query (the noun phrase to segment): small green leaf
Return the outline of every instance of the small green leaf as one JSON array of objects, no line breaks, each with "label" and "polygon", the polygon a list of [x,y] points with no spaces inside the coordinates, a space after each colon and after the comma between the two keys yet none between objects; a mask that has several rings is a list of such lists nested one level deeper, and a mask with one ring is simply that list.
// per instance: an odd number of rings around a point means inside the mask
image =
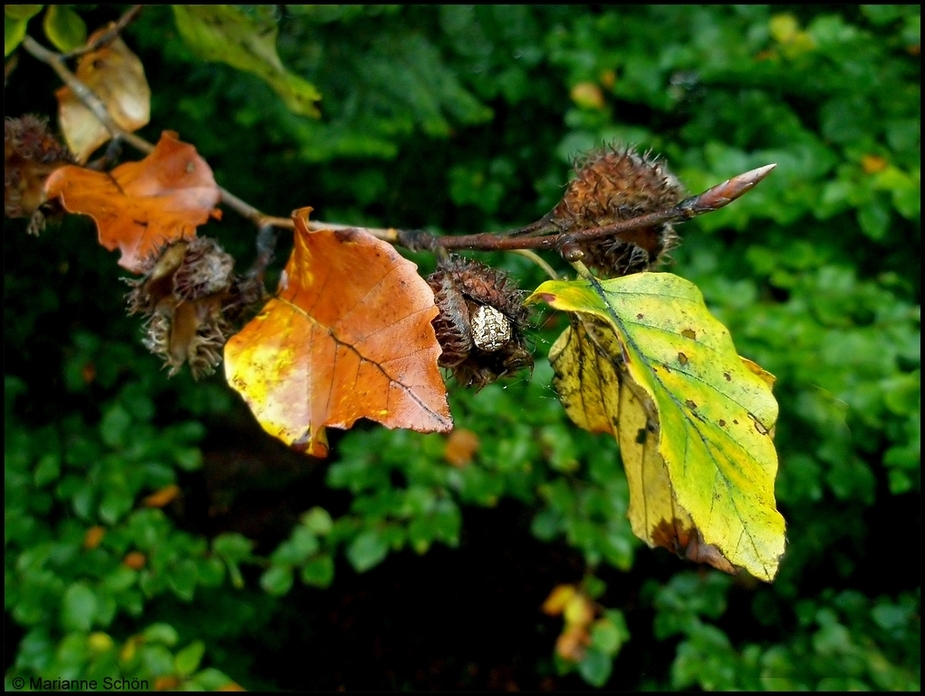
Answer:
[{"label": "small green leaf", "polygon": [[200,584],[205,587],[219,587],[224,577],[225,567],[219,559],[214,557],[208,557],[199,559],[197,573]]},{"label": "small green leaf", "polygon": [[124,445],[132,423],[131,415],[119,404],[115,404],[105,411],[100,424],[100,433],[104,443],[113,448],[118,448]]},{"label": "small green leaf", "polygon": [[50,453],[43,456],[39,461],[35,469],[34,476],[34,482],[36,487],[40,488],[58,479],[60,475],[60,456],[56,454]]},{"label": "small green leaf", "polygon": [[328,534],[333,527],[333,522],[329,513],[323,508],[315,506],[302,515],[300,519],[301,523],[311,531],[320,536],[324,536]]},{"label": "small green leaf", "polygon": [[269,594],[275,596],[283,596],[289,591],[293,583],[293,571],[291,567],[280,565],[273,565],[263,573],[260,579],[260,586]]},{"label": "small green leaf", "polygon": [[233,680],[221,671],[213,668],[207,668],[197,673],[190,679],[184,683],[184,688],[203,691],[218,691],[228,687],[233,684]]},{"label": "small green leaf", "polygon": [[346,553],[348,559],[358,572],[364,572],[378,564],[384,559],[388,552],[388,545],[378,530],[367,530],[356,537],[348,547]]},{"label": "small green leaf", "polygon": [[880,240],[885,237],[889,227],[890,219],[890,210],[888,205],[883,201],[878,198],[874,199],[859,209],[858,214],[858,221],[861,228],[865,235],[874,240]]},{"label": "small green leaf", "polygon": [[142,632],[146,642],[153,643],[159,643],[171,647],[177,643],[179,639],[178,631],[172,625],[165,623],[156,623],[149,626]]},{"label": "small green leaf", "polygon": [[613,665],[611,658],[600,651],[591,646],[587,651],[583,659],[578,664],[578,672],[585,681],[594,686],[599,687],[603,686],[607,681],[611,674]]},{"label": "small green leaf", "polygon": [[177,596],[186,601],[190,601],[193,599],[198,576],[195,562],[191,558],[186,558],[176,563],[170,570],[168,577],[168,584]]},{"label": "small green leaf", "polygon": [[177,653],[174,660],[174,668],[176,673],[181,676],[187,676],[192,674],[198,667],[204,655],[205,650],[205,646],[203,642],[197,640]]},{"label": "small green leaf", "polygon": [[69,52],[85,44],[87,37],[87,29],[84,20],[73,10],[69,7],[64,5],[50,5],[45,15],[43,24],[46,35],[59,51]]},{"label": "small green leaf", "polygon": [[203,459],[201,450],[197,447],[179,447],[174,452],[174,460],[180,468],[186,471],[194,471],[201,467]]},{"label": "small green leaf", "polygon": [[45,5],[32,5],[26,4],[20,5],[14,4],[4,5],[4,13],[7,18],[15,20],[27,20],[39,13]]},{"label": "small green leaf", "polygon": [[99,512],[100,519],[108,525],[113,525],[126,514],[130,511],[133,505],[133,497],[129,491],[123,486],[110,485],[103,494],[102,500],[100,501]]},{"label": "small green leaf", "polygon": [[83,583],[75,583],[68,587],[63,597],[61,615],[63,627],[68,630],[87,632],[90,628],[98,608],[98,598],[92,589]]},{"label": "small green leaf", "polygon": [[5,56],[9,56],[17,47],[22,41],[26,34],[28,21],[24,19],[14,19],[6,18],[4,23],[5,35]]},{"label": "small green leaf", "polygon": [[596,599],[603,595],[606,590],[606,583],[598,577],[589,575],[584,578],[582,582],[584,593],[587,596],[591,599]]},{"label": "small green leaf", "polygon": [[315,534],[310,530],[302,525],[294,529],[290,540],[299,557],[300,561],[317,552],[320,546],[319,542]]},{"label": "small green leaf", "polygon": [[254,543],[238,533],[223,533],[213,539],[212,544],[213,552],[218,555],[224,556],[228,559],[235,561],[242,561],[246,559],[250,556]]},{"label": "small green leaf", "polygon": [[324,588],[330,586],[334,576],[335,569],[333,560],[329,555],[325,554],[314,558],[308,561],[303,567],[301,573],[302,581],[307,585]]},{"label": "small green leaf", "polygon": [[591,646],[612,657],[616,655],[622,646],[629,638],[629,633],[622,612],[615,610],[608,610],[603,617],[594,622],[591,627]]}]

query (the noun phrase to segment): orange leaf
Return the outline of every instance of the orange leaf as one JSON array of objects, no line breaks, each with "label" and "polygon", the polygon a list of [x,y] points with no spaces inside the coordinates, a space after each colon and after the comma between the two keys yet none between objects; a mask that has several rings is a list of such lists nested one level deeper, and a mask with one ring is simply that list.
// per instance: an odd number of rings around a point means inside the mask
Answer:
[{"label": "orange leaf", "polygon": [[[103,102],[116,124],[128,132],[133,132],[149,122],[151,93],[140,61],[121,39],[117,38],[109,44],[80,57],[75,76]],[[55,92],[59,102],[59,122],[69,148],[79,163],[85,163],[94,150],[112,138],[109,131],[72,91],[70,87],[64,86]],[[110,28],[104,26],[89,38],[91,42]]]},{"label": "orange leaf", "polygon": [[46,181],[46,191],[49,199],[59,196],[66,211],[90,215],[98,226],[100,243],[109,250],[120,249],[122,254],[118,264],[137,273],[143,259],[163,243],[176,238],[195,236],[195,228],[207,221],[210,214],[218,218],[221,212],[214,209],[220,198],[220,192],[209,166],[197,153],[193,146],[179,141],[175,132],[165,131],[156,147],[143,161],[123,163],[107,174],[75,166],[60,167]]},{"label": "orange leaf", "polygon": [[569,584],[560,584],[555,587],[545,601],[542,607],[542,611],[551,616],[555,616],[562,613],[567,603],[576,595],[577,591],[576,586]]},{"label": "orange leaf", "polygon": [[310,231],[307,226],[309,207],[293,212],[296,227],[294,248],[281,279],[278,293],[244,329],[228,341],[225,348],[226,380],[241,394],[266,432],[313,456],[327,456],[324,427],[349,428],[363,416],[391,428],[410,428],[421,432],[446,431],[453,426],[437,361],[441,351],[431,322],[438,312],[430,286],[416,273],[416,265],[400,256],[390,245],[359,229]]},{"label": "orange leaf", "polygon": [[582,660],[586,652],[585,647],[591,644],[591,637],[587,630],[582,626],[567,626],[556,640],[556,652],[564,659],[574,662],[578,662]]},{"label": "orange leaf", "polygon": [[84,538],[83,547],[89,551],[98,547],[106,533],[106,529],[101,526],[93,526],[86,531]]},{"label": "orange leaf", "polygon": [[123,559],[122,564],[127,567],[136,570],[141,570],[146,565],[147,559],[143,553],[136,551],[128,552]]},{"label": "orange leaf", "polygon": [[162,691],[175,690],[180,685],[180,681],[176,676],[170,675],[156,677],[155,681],[154,679],[153,690],[158,691]]},{"label": "orange leaf", "polygon": [[459,468],[462,468],[472,461],[479,448],[480,444],[479,438],[473,431],[461,428],[457,428],[452,431],[448,438],[445,446],[444,455],[445,459],[452,465]]},{"label": "orange leaf", "polygon": [[147,496],[143,500],[143,505],[149,507],[162,508],[177,498],[181,491],[179,487],[175,484],[171,484]]}]

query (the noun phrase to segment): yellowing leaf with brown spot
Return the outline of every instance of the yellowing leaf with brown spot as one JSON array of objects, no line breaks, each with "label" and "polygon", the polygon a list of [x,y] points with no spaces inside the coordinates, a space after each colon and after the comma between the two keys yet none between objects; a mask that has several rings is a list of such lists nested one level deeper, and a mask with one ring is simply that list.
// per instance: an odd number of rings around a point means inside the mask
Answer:
[{"label": "yellowing leaf with brown spot", "polygon": [[416,265],[400,256],[392,246],[359,229],[310,231],[307,227],[309,207],[294,212],[295,244],[275,297],[268,302],[263,311],[225,345],[225,365],[228,382],[241,394],[264,429],[284,442],[313,456],[326,456],[328,448],[324,432],[325,427],[349,428],[363,416],[391,428],[410,428],[421,432],[448,431],[452,426],[444,384],[437,363],[441,350],[430,322],[438,313],[430,287],[416,272]]},{"label": "yellowing leaf with brown spot", "polygon": [[556,383],[568,413],[578,425],[594,432],[610,432],[618,438],[631,492],[629,516],[634,532],[651,546],[662,545],[696,561],[705,562],[728,572],[738,565],[764,581],[774,579],[785,546],[785,522],[777,510],[773,492],[778,460],[772,439],[778,406],[771,392],[772,375],[737,355],[728,332],[708,311],[696,286],[672,274],[642,273],[606,281],[552,281],[542,284],[528,301],[544,300],[555,308],[574,313],[573,325],[559,338],[549,355],[557,374]]}]

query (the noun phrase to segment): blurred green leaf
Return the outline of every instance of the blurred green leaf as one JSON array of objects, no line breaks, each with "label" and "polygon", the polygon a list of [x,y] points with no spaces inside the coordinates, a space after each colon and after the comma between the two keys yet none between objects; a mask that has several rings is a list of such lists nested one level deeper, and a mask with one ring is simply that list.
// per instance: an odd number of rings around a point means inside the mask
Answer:
[{"label": "blurred green leaf", "polygon": [[301,573],[302,580],[305,584],[317,587],[324,588],[329,586],[333,580],[335,571],[333,559],[328,555],[320,555],[307,561],[302,568]]},{"label": "blurred green leaf", "polygon": [[43,26],[46,36],[60,52],[69,52],[84,45],[87,38],[87,28],[83,19],[71,7],[60,5],[49,5],[43,21]]},{"label": "blurred green leaf", "polygon": [[89,631],[99,606],[96,593],[84,583],[76,583],[69,586],[64,594],[61,609],[61,621],[65,629],[84,632]]},{"label": "blurred green leaf", "polygon": [[178,652],[175,657],[174,664],[176,673],[181,676],[189,676],[198,668],[205,653],[205,644],[201,641],[195,641]]},{"label": "blurred green leaf", "polygon": [[196,6],[172,5],[177,27],[185,42],[199,55],[207,60],[227,63],[236,69],[256,74],[274,89],[293,113],[317,118],[319,113],[314,103],[322,97],[315,87],[297,75],[286,70],[277,54],[276,43],[278,30],[275,23],[266,12],[260,12],[259,17],[245,15],[240,9],[232,6]]},{"label": "blurred green leaf", "polygon": [[301,516],[300,520],[303,525],[312,532],[320,536],[325,536],[330,532],[333,526],[333,522],[331,516],[324,508],[318,507],[313,507]]},{"label": "blurred green leaf", "polygon": [[281,596],[286,594],[292,586],[293,582],[293,571],[291,567],[279,565],[273,565],[263,573],[260,579],[260,586],[268,593],[275,596]]},{"label": "blurred green leaf", "polygon": [[613,667],[612,659],[608,655],[593,646],[586,651],[585,655],[578,664],[578,672],[585,681],[594,686],[599,687],[603,686],[609,678]]},{"label": "blurred green leaf", "polygon": [[385,557],[388,552],[388,546],[379,530],[366,530],[356,537],[347,548],[346,553],[348,559],[358,572],[363,572],[379,564]]},{"label": "blurred green leaf", "polygon": [[5,56],[9,56],[18,46],[26,35],[28,20],[24,19],[16,19],[6,18],[4,23],[5,35]]}]

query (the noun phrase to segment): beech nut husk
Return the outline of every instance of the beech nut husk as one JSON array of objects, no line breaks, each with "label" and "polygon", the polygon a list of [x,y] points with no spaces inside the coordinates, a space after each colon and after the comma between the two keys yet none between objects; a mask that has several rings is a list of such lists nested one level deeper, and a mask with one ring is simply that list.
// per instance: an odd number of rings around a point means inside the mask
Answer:
[{"label": "beech nut husk", "polygon": [[[640,155],[633,148],[613,146],[591,153],[575,164],[575,177],[570,183],[563,197],[546,219],[564,233],[604,226],[672,207],[684,198],[684,188],[660,159],[648,153]],[[574,257],[581,251],[583,262],[604,277],[616,277],[648,270],[662,261],[666,252],[676,245],[677,237],[671,224],[663,223],[630,231],[623,235],[582,242],[567,251]]]},{"label": "beech nut husk", "polygon": [[232,328],[224,311],[240,297],[232,274],[234,261],[214,240],[204,237],[174,240],[163,245],[143,262],[141,278],[126,281],[133,288],[127,297],[129,314],[141,313],[148,317],[144,326],[143,343],[150,351],[164,360],[171,377],[187,362],[195,378],[211,374],[221,361],[222,349]]},{"label": "beech nut husk", "polygon": [[459,383],[478,390],[519,369],[533,366],[532,355],[525,345],[523,333],[530,311],[523,304],[524,293],[513,284],[504,272],[462,257],[453,256],[443,262],[427,280],[434,293],[440,313],[432,322],[443,351],[438,361],[439,366],[448,368]]}]

